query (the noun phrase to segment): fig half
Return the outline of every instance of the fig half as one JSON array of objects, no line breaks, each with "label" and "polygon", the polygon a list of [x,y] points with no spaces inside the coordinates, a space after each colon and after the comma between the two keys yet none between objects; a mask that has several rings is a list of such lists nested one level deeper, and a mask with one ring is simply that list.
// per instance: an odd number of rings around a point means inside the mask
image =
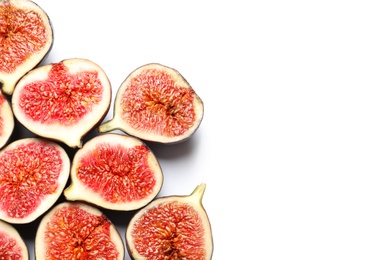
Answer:
[{"label": "fig half", "polygon": [[64,194],[67,200],[72,201],[78,200],[82,201],[86,201],[104,208],[115,210],[134,210],[142,207],[149,203],[158,194],[162,187],[163,177],[162,171],[159,163],[152,151],[139,139],[129,136],[112,133],[97,135],[91,139],[81,148],[75,154],[72,162],[71,173],[71,185],[64,190]]},{"label": "fig half", "polygon": [[42,219],[37,229],[35,241],[35,255],[37,260],[56,259],[105,259],[112,260],[116,259],[123,260],[125,252],[123,241],[119,233],[114,225],[99,209],[87,204],[79,202],[62,202],[51,209]]},{"label": "fig half", "polygon": [[4,95],[3,95],[0,90],[0,149],[7,144],[8,141],[13,132],[14,128],[14,116],[10,105],[8,101]]},{"label": "fig half", "polygon": [[39,138],[23,138],[15,141],[4,147],[0,152],[0,219],[12,223],[30,223],[50,208],[57,200],[60,196],[68,180],[70,169],[70,160],[65,150],[59,145],[53,142]]},{"label": "fig half", "polygon": [[79,58],[72,59],[66,59],[60,62],[46,65],[34,69],[25,75],[17,84],[12,97],[12,106],[14,115],[19,121],[24,126],[32,132],[40,136],[60,141],[73,148],[82,147],[82,138],[96,126],[101,121],[108,111],[111,101],[111,93],[112,91],[109,79],[101,67],[90,60]]},{"label": "fig half", "polygon": [[115,97],[114,114],[112,119],[101,124],[98,129],[101,132],[106,132],[114,130],[120,130],[128,134],[147,141],[170,144],[184,141],[192,135],[197,129],[202,121],[204,109],[203,102],[191,86],[186,80],[177,70],[158,63],[152,63],[140,67],[133,71],[121,84]]},{"label": "fig half", "polygon": [[156,199],[137,212],[130,221],[127,227],[126,234],[126,240],[128,252],[132,259],[137,259],[141,260],[146,259],[175,259],[198,260],[210,260],[213,252],[213,243],[211,227],[208,216],[202,204],[202,199],[206,186],[204,183],[197,186],[193,192],[187,196],[167,196]]},{"label": "fig half", "polygon": [[23,239],[20,234],[15,227],[6,222],[0,220],[0,259],[7,259],[14,260],[12,259],[23,260],[28,260],[29,256],[28,249]]},{"label": "fig half", "polygon": [[18,80],[29,71],[35,67],[47,56],[53,45],[53,29],[49,18],[46,12],[39,6],[32,1],[26,0],[0,0],[0,79],[2,91],[6,94],[11,95]]}]

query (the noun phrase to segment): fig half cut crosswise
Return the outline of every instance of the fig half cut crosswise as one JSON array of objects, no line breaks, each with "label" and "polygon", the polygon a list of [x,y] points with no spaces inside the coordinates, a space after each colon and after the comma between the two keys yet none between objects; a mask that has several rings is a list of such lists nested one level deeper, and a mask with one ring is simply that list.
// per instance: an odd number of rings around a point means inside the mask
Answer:
[{"label": "fig half cut crosswise", "polygon": [[0,152],[0,219],[8,222],[17,224],[30,223],[50,208],[57,200],[60,197],[69,177],[70,167],[70,160],[65,150],[59,145],[53,142],[39,138],[23,138],[12,142],[3,148]]},{"label": "fig half cut crosswise", "polygon": [[202,204],[202,198],[207,184],[202,183],[196,187],[194,191],[189,195],[185,196],[169,196],[158,198],[154,200],[146,206],[138,211],[129,222],[126,232],[126,240],[128,252],[132,259],[147,260],[153,259],[157,260],[172,259],[199,260],[211,260],[213,252],[213,243],[211,227],[207,213]]},{"label": "fig half cut crosswise", "polygon": [[10,105],[5,95],[3,95],[0,90],[0,149],[5,145],[6,145],[13,132],[15,124],[14,121],[14,116]]},{"label": "fig half cut crosswise", "polygon": [[98,124],[108,112],[110,106],[112,89],[108,78],[103,69],[95,63],[89,60],[81,58],[74,58],[70,59],[66,59],[60,62],[46,65],[36,68],[25,75],[17,84],[12,97],[12,106],[14,115],[22,125],[32,132],[40,136],[60,141],[73,148],[82,147],[82,138]]},{"label": "fig half cut crosswise", "polygon": [[128,134],[139,138],[146,141],[169,144],[181,142],[189,138],[198,128],[203,118],[204,109],[203,102],[191,86],[186,80],[177,70],[158,63],[150,63],[135,69],[121,84],[115,97],[114,114],[112,119],[101,124],[98,129],[101,132],[106,132],[114,130],[120,130]]},{"label": "fig half cut crosswise", "polygon": [[26,0],[0,0],[0,84],[2,91],[6,94],[11,95],[18,80],[29,71],[42,62],[50,51],[53,45],[53,29],[49,18],[45,11],[38,5],[32,1]]},{"label": "fig half cut crosswise", "polygon": [[29,254],[27,246],[25,242],[20,234],[16,228],[12,225],[4,221],[0,221],[0,259],[13,260],[29,260]]},{"label": "fig half cut crosswise", "polygon": [[105,133],[92,138],[81,148],[75,153],[72,163],[71,172],[71,185],[64,190],[64,194],[67,200],[72,201],[79,200],[91,203],[107,209],[124,211],[133,210],[143,207],[152,200],[159,192],[162,186],[163,178],[162,170],[158,161],[152,151],[139,139],[130,136],[113,133]]},{"label": "fig half cut crosswise", "polygon": [[79,202],[62,202],[51,209],[42,219],[37,229],[35,241],[35,255],[37,260],[72,259],[90,259],[123,260],[125,253],[124,245],[121,237],[115,225],[97,208],[91,205]]}]

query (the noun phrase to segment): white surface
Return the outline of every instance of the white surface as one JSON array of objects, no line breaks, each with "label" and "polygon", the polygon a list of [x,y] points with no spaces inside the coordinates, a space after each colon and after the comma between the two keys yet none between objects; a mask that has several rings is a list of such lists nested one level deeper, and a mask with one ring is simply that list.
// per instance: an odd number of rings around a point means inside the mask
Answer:
[{"label": "white surface", "polygon": [[[296,260],[354,259],[367,259],[367,162],[367,44],[366,31],[367,21],[365,1],[155,1],[55,1],[37,0],[38,4],[49,14],[54,27],[54,46],[45,63],[56,62],[67,58],[78,57],[91,59],[105,69],[115,90],[133,69],[150,62],[157,62],[176,68],[189,82],[204,101],[205,109],[204,119],[199,129],[190,140],[180,145],[152,147],[161,163],[166,178],[160,196],[188,194],[201,182],[208,184],[203,201],[212,224],[214,240],[214,260],[231,259],[265,260],[269,259]],[[108,212],[123,236],[130,214]],[[19,227],[26,237],[32,255],[36,226]],[[112,109],[106,119],[112,117]]]}]

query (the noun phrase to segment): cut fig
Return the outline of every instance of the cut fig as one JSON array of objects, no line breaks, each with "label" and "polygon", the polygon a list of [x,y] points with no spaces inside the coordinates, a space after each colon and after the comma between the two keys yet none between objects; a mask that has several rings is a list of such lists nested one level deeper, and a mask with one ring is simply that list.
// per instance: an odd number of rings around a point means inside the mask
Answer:
[{"label": "cut fig", "polygon": [[73,148],[82,147],[82,138],[98,124],[99,124],[107,113],[110,107],[112,90],[109,79],[100,66],[90,60],[78,58],[64,60],[58,63],[49,64],[36,68],[25,75],[17,84],[12,97],[12,103],[13,113],[20,123],[32,132],[40,136],[60,141]]},{"label": "cut fig", "polygon": [[0,0],[0,80],[3,93],[11,95],[19,79],[29,71],[38,65],[47,55],[50,51],[53,45],[53,29],[49,18],[46,12],[39,6],[32,1],[26,0]]},{"label": "cut fig", "polygon": [[110,260],[117,259],[123,260],[125,252],[123,241],[119,233],[114,225],[99,209],[87,204],[79,202],[62,202],[51,209],[42,219],[38,227],[35,240],[35,256],[37,260],[50,259],[106,259]]},{"label": "cut fig", "polygon": [[98,129],[101,132],[108,132],[114,130],[120,130],[128,134],[147,141],[170,144],[181,142],[189,138],[198,128],[202,120],[204,111],[203,102],[194,90],[178,71],[172,68],[156,63],[152,63],[140,67],[133,71],[121,84],[115,97],[114,114],[112,119],[101,124]]},{"label": "cut fig", "polygon": [[14,128],[14,118],[12,110],[10,105],[8,101],[4,95],[0,92],[0,149],[7,144],[9,139],[13,132]]},{"label": "cut fig", "polygon": [[127,226],[126,235],[126,240],[128,252],[132,259],[155,259],[159,260],[168,259],[207,260],[211,259],[213,251],[213,243],[211,227],[208,216],[202,204],[202,199],[206,186],[205,184],[200,184],[196,188],[189,196],[168,196],[159,198],[154,200],[135,214]]},{"label": "cut fig", "polygon": [[0,220],[0,259],[21,260],[28,260],[29,256],[28,249],[25,242],[16,228],[8,223]]},{"label": "cut fig", "polygon": [[57,200],[60,196],[68,180],[70,169],[70,160],[65,150],[59,145],[53,142],[39,138],[23,138],[15,141],[4,147],[0,152],[0,219],[10,223],[30,223],[50,208]]},{"label": "cut fig", "polygon": [[163,174],[159,163],[152,151],[139,139],[134,137],[115,133],[106,133],[94,137],[75,153],[72,163],[71,172],[71,185],[64,190],[64,194],[67,200],[72,201],[85,201],[107,209],[125,211],[138,209],[144,206],[154,199],[161,189],[163,180]]}]

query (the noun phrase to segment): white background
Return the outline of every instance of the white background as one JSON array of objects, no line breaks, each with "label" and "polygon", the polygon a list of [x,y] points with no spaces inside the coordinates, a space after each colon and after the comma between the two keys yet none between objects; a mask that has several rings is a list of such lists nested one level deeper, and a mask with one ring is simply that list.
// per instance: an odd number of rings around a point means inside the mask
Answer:
[{"label": "white background", "polygon": [[[188,195],[201,182],[208,184],[202,201],[211,221],[214,240],[214,260],[233,259],[259,260],[278,259],[286,260],[367,259],[367,36],[367,8],[364,1],[313,1],[160,1],[103,1],[69,0],[59,1],[37,0],[38,4],[48,13],[54,27],[54,46],[44,63],[51,63],[74,57],[87,58],[99,64],[109,76],[114,92],[132,70],[147,63],[156,62],[175,68],[186,78],[205,103],[204,119],[198,131],[187,142],[172,146],[152,145],[164,172],[165,180],[159,196],[172,195]],[[133,213],[106,212],[124,237],[125,228]],[[37,220],[34,224],[18,227],[26,239],[32,256]],[[112,107],[106,119],[112,118]]]}]

